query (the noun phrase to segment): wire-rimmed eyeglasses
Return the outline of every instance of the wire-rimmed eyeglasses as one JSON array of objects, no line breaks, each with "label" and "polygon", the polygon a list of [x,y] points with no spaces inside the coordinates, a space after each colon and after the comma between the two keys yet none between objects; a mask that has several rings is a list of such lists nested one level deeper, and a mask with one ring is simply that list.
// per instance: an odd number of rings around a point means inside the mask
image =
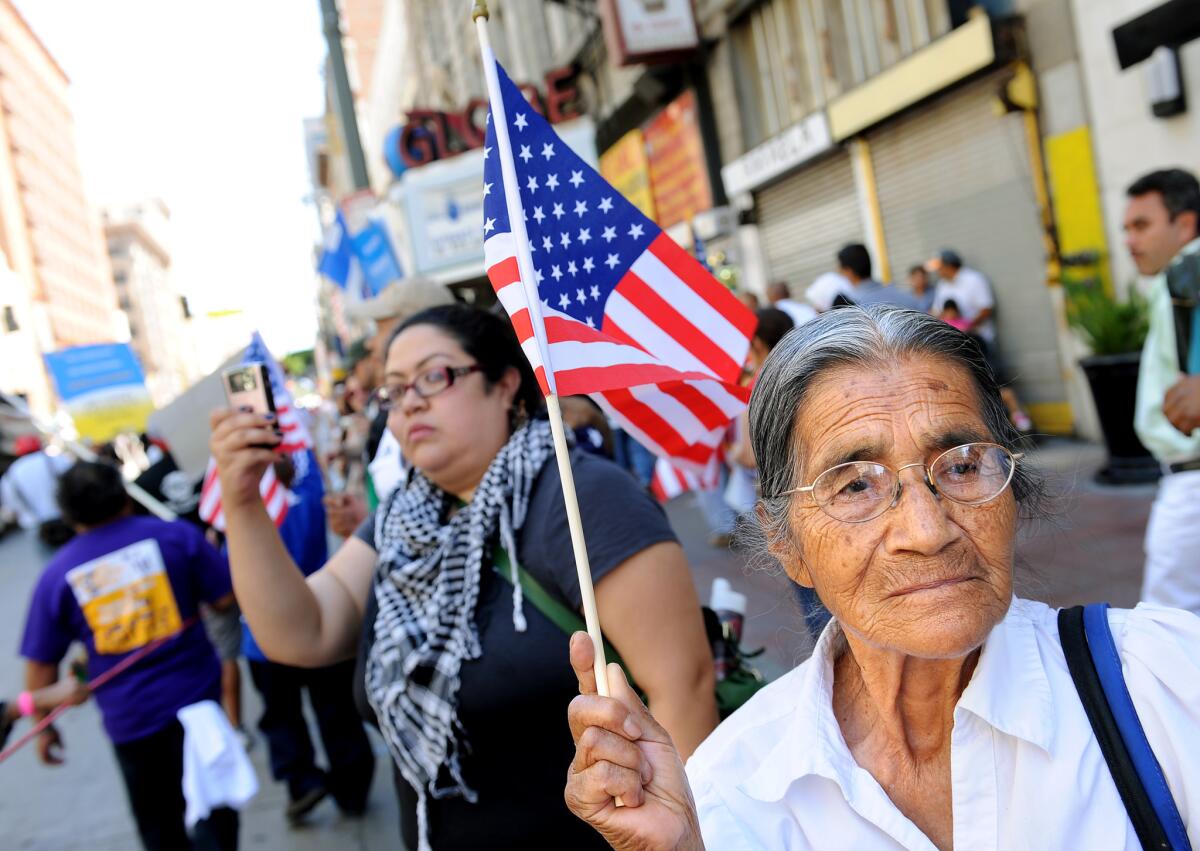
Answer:
[{"label": "wire-rimmed eyeglasses", "polygon": [[836,465],[817,476],[810,485],[785,491],[783,495],[809,493],[825,514],[841,522],[860,523],[876,518],[898,503],[903,489],[899,473],[911,467],[922,468],[925,484],[936,494],[963,505],[981,505],[998,497],[1010,484],[1014,475],[1017,461],[1023,457],[1023,453],[1013,453],[996,443],[975,442],[961,445],[943,452],[928,465],[917,463],[905,465],[896,470],[875,462],[857,461]]}]

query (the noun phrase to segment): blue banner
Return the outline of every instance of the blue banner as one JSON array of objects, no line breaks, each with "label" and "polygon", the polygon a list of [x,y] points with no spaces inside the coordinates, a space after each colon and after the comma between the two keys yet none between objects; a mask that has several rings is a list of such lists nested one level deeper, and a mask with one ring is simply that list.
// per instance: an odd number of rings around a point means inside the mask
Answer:
[{"label": "blue banner", "polygon": [[364,226],[351,240],[355,255],[360,263],[365,282],[372,296],[378,295],[388,284],[403,277],[403,272],[392,248],[386,228],[382,223],[369,219]]},{"label": "blue banner", "polygon": [[130,345],[126,343],[109,343],[74,347],[44,354],[44,359],[57,389],[59,397],[64,403],[95,392],[114,388],[132,386],[144,386],[144,374]]}]

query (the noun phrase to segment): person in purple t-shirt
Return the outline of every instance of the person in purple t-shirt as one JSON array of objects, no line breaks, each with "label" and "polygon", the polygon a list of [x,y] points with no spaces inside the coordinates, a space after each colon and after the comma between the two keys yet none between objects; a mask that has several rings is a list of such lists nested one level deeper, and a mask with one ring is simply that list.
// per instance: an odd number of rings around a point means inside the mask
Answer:
[{"label": "person in purple t-shirt", "polygon": [[[235,811],[221,807],[196,825],[190,839],[184,826],[183,765],[183,730],[175,715],[180,708],[207,699],[220,700],[220,665],[197,614],[201,603],[220,609],[233,604],[231,581],[226,561],[191,524],[134,516],[119,470],[108,464],[79,462],[61,476],[57,498],[64,518],[76,528],[77,536],[55,554],[39,578],[28,612],[20,654],[27,660],[26,687],[32,691],[58,681],[60,663],[74,640],[82,642],[87,649],[89,678],[94,679],[133,653],[163,638],[165,642],[94,692],[106,731],[114,747],[143,846],[148,850],[236,847],[239,820]],[[62,740],[51,726],[38,739],[39,758],[48,765],[61,763]]]}]

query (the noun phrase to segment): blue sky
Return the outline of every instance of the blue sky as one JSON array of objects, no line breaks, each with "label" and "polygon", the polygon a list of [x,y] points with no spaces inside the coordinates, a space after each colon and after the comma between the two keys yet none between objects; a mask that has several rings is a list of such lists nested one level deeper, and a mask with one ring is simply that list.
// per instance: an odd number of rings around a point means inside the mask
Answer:
[{"label": "blue sky", "polygon": [[325,51],[317,0],[214,0],[202,3],[155,0],[19,0],[16,5],[71,78],[71,99],[87,193],[96,206],[161,196],[173,211],[172,252],[177,284],[199,311],[245,309],[277,354],[311,346],[316,327],[311,246],[319,237],[314,208],[303,200],[309,189],[301,121],[323,112],[322,68]]}]

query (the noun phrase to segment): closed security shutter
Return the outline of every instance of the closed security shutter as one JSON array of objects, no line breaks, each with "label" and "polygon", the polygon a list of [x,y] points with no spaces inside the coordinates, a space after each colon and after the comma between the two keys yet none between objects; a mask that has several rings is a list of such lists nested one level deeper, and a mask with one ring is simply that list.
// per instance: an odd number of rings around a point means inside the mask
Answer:
[{"label": "closed security shutter", "polygon": [[832,156],[782,179],[756,193],[759,228],[770,280],[783,280],[791,286],[793,297],[802,299],[804,291],[819,274],[834,270],[836,252],[844,243],[865,241],[849,156],[840,149]]},{"label": "closed security shutter", "polygon": [[1021,114],[998,116],[992,110],[993,99],[1007,75],[1001,71],[956,90],[868,134],[892,276],[902,282],[909,266],[928,260],[944,247],[956,250],[968,266],[978,269],[992,281],[996,302],[997,339],[1006,368],[1025,402],[1060,402],[1068,398],[1057,349],[1055,316],[1045,280],[1045,253]]}]

